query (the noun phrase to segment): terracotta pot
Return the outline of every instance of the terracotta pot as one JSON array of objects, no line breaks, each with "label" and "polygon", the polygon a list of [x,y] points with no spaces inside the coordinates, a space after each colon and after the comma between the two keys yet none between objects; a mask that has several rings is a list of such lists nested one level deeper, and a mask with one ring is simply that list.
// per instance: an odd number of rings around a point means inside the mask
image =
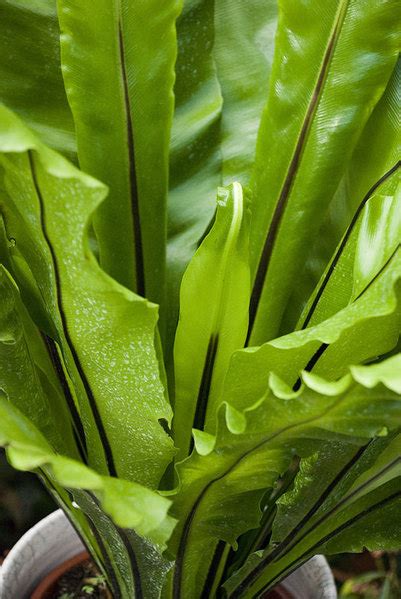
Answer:
[{"label": "terracotta pot", "polygon": [[266,594],[264,599],[296,599],[295,597],[286,590],[286,588],[281,585],[278,586],[278,587]]},{"label": "terracotta pot", "polygon": [[87,560],[89,557],[88,551],[83,551],[64,562],[51,571],[41,582],[36,588],[32,594],[30,599],[51,599],[53,595],[52,595],[55,585],[61,576],[62,576],[70,570]]},{"label": "terracotta pot", "polygon": [[[61,510],[58,510],[45,518],[23,536],[9,553],[0,569],[0,599],[38,599],[42,596],[32,594],[50,572],[53,581],[53,571],[61,565],[63,572],[69,566],[65,563],[83,552],[84,548],[80,539]],[[268,599],[336,599],[337,595],[333,577],[324,556],[315,556],[283,581],[279,589],[274,590],[275,596]]]}]

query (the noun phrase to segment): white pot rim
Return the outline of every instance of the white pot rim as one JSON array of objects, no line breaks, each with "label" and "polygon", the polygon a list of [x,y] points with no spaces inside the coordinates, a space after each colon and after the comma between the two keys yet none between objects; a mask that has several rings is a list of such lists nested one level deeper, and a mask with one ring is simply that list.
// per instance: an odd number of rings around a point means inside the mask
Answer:
[{"label": "white pot rim", "polygon": [[33,591],[48,573],[61,564],[85,549],[80,539],[62,510],[56,510],[41,520],[24,534],[9,552],[0,568],[0,599],[28,599]]}]

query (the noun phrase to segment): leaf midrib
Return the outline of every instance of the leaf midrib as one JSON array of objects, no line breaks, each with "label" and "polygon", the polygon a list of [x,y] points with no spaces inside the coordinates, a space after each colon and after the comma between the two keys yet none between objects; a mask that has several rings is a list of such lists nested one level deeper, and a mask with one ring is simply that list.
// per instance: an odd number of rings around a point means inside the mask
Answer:
[{"label": "leaf midrib", "polygon": [[[207,415],[208,401],[212,384],[214,370],[219,348],[220,331],[227,307],[228,298],[227,293],[227,280],[230,276],[229,269],[229,261],[230,255],[234,252],[241,230],[243,219],[243,202],[242,189],[239,183],[234,181],[232,191],[232,217],[225,244],[223,249],[219,271],[219,279],[217,283],[217,299],[213,308],[211,332],[209,338],[201,379],[199,385],[194,417],[193,422],[193,428],[199,429],[203,430]],[[193,446],[193,442],[191,442],[191,450]]]},{"label": "leaf midrib", "polygon": [[[336,529],[329,533],[322,539],[321,539],[280,572],[261,589],[256,594],[251,596],[259,599],[274,585],[275,585],[287,575],[288,576],[310,557],[317,549],[348,528],[353,525],[366,516],[375,511],[382,508],[393,501],[401,498],[401,491],[396,491],[389,496],[368,507],[363,511],[346,521]],[[228,599],[240,599],[242,594],[241,592],[240,594],[230,595]],[[249,590],[246,588],[245,592]]]},{"label": "leaf midrib", "polygon": [[125,114],[127,151],[128,155],[128,174],[132,220],[135,263],[136,285],[136,292],[143,297],[146,297],[143,246],[137,179],[135,156],[134,137],[134,130],[126,66],[124,41],[122,23],[121,6],[119,6],[119,11],[117,27],[118,27],[118,40],[119,58],[121,69],[121,76],[123,91],[123,105]]},{"label": "leaf midrib", "polygon": [[39,213],[41,229],[50,255],[53,268],[57,305],[62,327],[66,342],[86,393],[89,405],[101,442],[108,470],[111,476],[117,476],[112,450],[91,386],[80,361],[77,351],[70,335],[64,308],[61,286],[59,267],[57,257],[47,230],[44,201],[38,179],[32,150],[28,150],[28,163],[33,185],[39,206]]},{"label": "leaf midrib", "polygon": [[330,36],[312,95],[301,128],[298,138],[278,199],[267,233],[256,273],[250,300],[249,319],[248,331],[245,346],[249,344],[265,282],[270,261],[273,253],[275,241],[284,215],[296,176],[302,160],[303,150],[307,143],[312,124],[317,111],[333,58],[347,12],[350,0],[342,0],[336,15],[335,22]]}]

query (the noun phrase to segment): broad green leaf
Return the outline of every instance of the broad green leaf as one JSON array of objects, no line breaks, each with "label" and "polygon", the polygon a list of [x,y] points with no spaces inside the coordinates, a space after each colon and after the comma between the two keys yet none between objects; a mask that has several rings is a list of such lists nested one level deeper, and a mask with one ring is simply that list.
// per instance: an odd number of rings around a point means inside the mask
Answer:
[{"label": "broad green leaf", "polygon": [[84,170],[108,185],[110,193],[95,215],[94,224],[99,244],[100,261],[105,270],[125,286],[158,303],[164,303],[164,279],[166,228],[166,198],[168,182],[168,148],[173,107],[174,64],[176,55],[175,22],[180,6],[179,0],[137,2],[132,0],[102,0],[82,2],[78,0],[58,0],[60,26],[62,33],[61,42],[63,74],[76,128],[79,162]]},{"label": "broad green leaf", "polygon": [[[344,506],[401,474],[401,468],[398,459],[401,438],[399,432],[374,439],[359,449],[342,443],[324,445],[317,454],[308,459],[301,469],[295,488],[280,499],[278,514],[274,524],[272,542],[284,544],[283,540],[287,540],[287,545],[294,544],[304,531],[312,528],[316,520],[338,506],[340,500]],[[398,365],[398,361],[393,367]]]},{"label": "broad green leaf", "polygon": [[359,137],[374,107],[380,98],[390,77],[398,55],[398,24],[395,18],[396,4],[395,0],[330,0],[321,6],[314,2],[298,3],[282,0],[280,4],[281,12],[269,95],[259,134],[253,183],[251,251],[254,280],[250,311],[249,344],[256,345],[275,337],[279,331],[283,313],[293,289],[297,284],[297,275],[307,255],[311,240],[318,230],[328,206],[340,182]]},{"label": "broad green leaf", "polygon": [[395,392],[401,394],[401,386],[399,385],[399,381],[396,369],[397,363],[397,356],[392,356],[384,362],[381,362],[377,364],[372,364],[369,370],[362,366],[351,366],[352,373],[355,379],[356,380],[365,386],[371,388],[380,383],[385,381],[389,388]]},{"label": "broad green leaf", "polygon": [[364,129],[342,180],[329,207],[326,217],[312,246],[297,285],[293,292],[281,326],[281,332],[287,332],[293,329],[299,320],[300,314],[306,302],[312,293],[332,257],[335,250],[348,227],[354,220],[363,205],[381,185],[384,180],[390,175],[398,161],[401,149],[401,139],[397,114],[400,101],[401,78],[401,62],[399,59],[383,95],[375,108]]},{"label": "broad green leaf", "polygon": [[91,491],[98,497],[104,511],[111,516],[117,526],[135,529],[138,534],[153,541],[162,548],[168,538],[175,521],[167,514],[171,502],[154,491],[136,483],[101,475],[79,462],[55,453],[40,432],[27,418],[3,396],[0,399],[0,445],[7,445],[8,458],[14,467],[21,470],[34,470],[42,467],[51,478],[64,487],[70,489],[83,489]]},{"label": "broad green leaf", "polygon": [[[179,519],[169,546],[176,555],[175,566],[171,578],[175,596],[196,596],[195,590],[202,588],[206,571],[211,559],[211,547],[220,539],[233,545],[239,535],[256,526],[261,514],[259,504],[264,492],[289,465],[293,453],[306,457],[314,454],[322,444],[343,441],[359,444],[380,432],[384,426],[391,428],[401,426],[401,398],[384,385],[368,389],[356,383],[350,374],[335,382],[329,382],[310,373],[304,380],[305,386],[296,394],[271,374],[269,385],[256,403],[243,412],[244,421],[229,419],[224,407],[220,413],[221,421],[213,451],[204,457],[194,453],[177,467],[181,484],[173,503],[172,514]],[[400,378],[400,354],[395,376]]]},{"label": "broad green leaf", "polygon": [[[16,245],[26,262],[39,290],[48,328],[45,332],[59,344],[76,392],[88,445],[90,465],[103,472],[117,472],[119,476],[156,487],[173,454],[172,441],[159,424],[158,419],[171,420],[171,410],[165,399],[154,343],[157,307],[120,286],[100,269],[88,247],[87,232],[89,219],[105,195],[104,186],[81,172],[37,141],[12,113],[3,108],[0,115],[0,149],[3,153],[1,160],[6,173],[7,198],[6,223],[8,235],[16,240]],[[17,283],[22,287],[25,277],[20,273]]]},{"label": "broad green leaf", "polygon": [[[77,401],[74,389],[65,367],[61,353],[55,342],[34,323],[24,304],[28,305],[40,322],[40,310],[36,312],[34,304],[41,301],[39,295],[31,275],[30,282],[34,284],[36,294],[32,296],[24,294],[21,299],[14,286],[6,284],[3,300],[6,304],[5,295],[9,298],[15,318],[19,321],[18,326],[21,335],[23,335],[41,385],[51,400],[54,412],[57,416],[56,421],[72,421],[75,439],[82,458],[87,460],[87,451],[83,428],[77,408]],[[25,268],[24,275],[28,274],[27,265],[18,251],[15,244],[15,239],[8,240],[3,217],[2,216],[0,239],[0,260],[2,264],[15,280],[16,276],[14,266],[16,259],[23,262]],[[63,424],[61,437],[68,442],[68,446],[73,450],[71,454],[74,458],[76,454],[75,442],[71,440],[71,430]],[[24,413],[32,418],[34,423],[40,427],[40,423],[30,414]],[[14,400],[21,401],[20,393],[15,393]],[[29,408],[30,401],[23,401],[25,408]],[[49,428],[47,436],[51,437],[51,432]],[[11,260],[10,251],[13,255],[13,263]],[[1,194],[7,193],[2,188]],[[11,359],[8,356],[6,363]],[[16,364],[14,369],[19,370]],[[34,392],[32,387],[29,392]]]},{"label": "broad green leaf", "polygon": [[398,524],[398,516],[401,506],[401,477],[398,475],[398,479],[380,488],[362,501],[357,502],[352,512],[347,513],[348,520],[341,523],[337,530],[333,531],[324,538],[323,543],[319,543],[319,552],[323,551],[327,555],[340,552],[347,552],[360,553],[365,550],[372,551],[398,551],[401,540],[401,529]]},{"label": "broad green leaf", "polygon": [[0,101],[19,114],[44,142],[57,150],[74,159],[76,150],[75,144],[74,125],[65,92],[60,65],[59,32],[56,10],[56,0],[4,0],[0,5],[0,21],[1,25],[0,48]]},{"label": "broad green leaf", "polygon": [[248,261],[248,226],[243,203],[242,188],[238,182],[227,188],[220,188],[217,199],[216,218],[212,228],[193,257],[184,275],[181,288],[180,315],[174,347],[175,383],[174,437],[176,445],[180,450],[179,458],[188,455],[192,428],[214,430],[218,403],[225,374],[233,351],[242,347],[246,335],[247,327],[250,280]]},{"label": "broad green leaf", "polygon": [[299,472],[294,481],[294,487],[280,498],[277,503],[278,510],[273,526],[272,543],[281,543],[285,540],[289,541],[290,534],[294,532],[294,537],[303,532],[303,527],[308,526],[308,522],[318,510],[324,502],[349,473],[357,463],[356,469],[363,463],[361,459],[370,443],[361,446],[341,441],[322,445],[316,453],[307,458],[301,460]]},{"label": "broad green leaf", "polygon": [[401,93],[401,59],[398,59],[387,86],[380,100],[376,106],[361,135],[345,175],[344,183],[340,187],[338,195],[342,194],[346,196],[342,201],[346,203],[352,212],[358,207],[360,201],[369,191],[400,159],[401,139],[397,114]]},{"label": "broad green leaf", "polygon": [[401,269],[401,255],[399,249],[380,276],[376,278],[359,299],[321,323],[303,330],[297,331],[267,343],[258,348],[252,348],[235,352],[232,358],[226,378],[222,397],[222,401],[226,401],[238,409],[250,406],[261,396],[268,383],[269,371],[274,372],[291,386],[297,383],[301,371],[307,368],[328,379],[335,379],[345,373],[348,365],[361,363],[385,353],[394,347],[398,340],[400,328],[401,291],[400,287]]},{"label": "broad green leaf", "polygon": [[235,179],[244,185],[248,184],[253,164],[256,147],[256,138],[264,105],[266,100],[269,78],[273,57],[275,33],[277,22],[277,0],[249,0],[245,2],[234,2],[230,0],[215,0],[215,40],[213,52],[223,100],[222,119],[222,139],[221,143],[223,184],[227,185]]},{"label": "broad green leaf", "polygon": [[[152,599],[160,597],[160,588],[163,583],[166,573],[170,566],[166,559],[162,557],[160,550],[155,543],[136,534],[133,530],[122,528],[113,522],[112,518],[105,512],[95,494],[91,491],[74,488],[65,489],[42,469],[38,471],[39,476],[57,503],[63,510],[80,535],[100,570],[104,575],[114,596],[124,599],[130,599],[134,596],[144,594]],[[164,525],[160,529],[160,534],[155,532],[155,536],[164,544],[164,540],[169,534],[168,530],[174,523],[171,519],[167,518]]]},{"label": "broad green leaf", "polygon": [[49,440],[54,450],[77,457],[77,453],[71,432],[70,416],[57,387],[51,384],[46,375],[52,368],[50,361],[46,364],[47,368],[43,371],[35,364],[32,352],[35,347],[32,337],[32,333],[28,336],[23,324],[22,315],[23,311],[15,284],[4,268],[0,266],[0,387],[19,410],[36,425]]}]

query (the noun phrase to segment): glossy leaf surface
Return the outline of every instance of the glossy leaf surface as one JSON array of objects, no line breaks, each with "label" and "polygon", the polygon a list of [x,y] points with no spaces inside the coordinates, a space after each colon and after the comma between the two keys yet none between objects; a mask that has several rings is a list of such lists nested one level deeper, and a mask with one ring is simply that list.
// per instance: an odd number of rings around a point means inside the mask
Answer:
[{"label": "glossy leaf surface", "polygon": [[176,67],[175,98],[176,102],[170,151],[171,187],[169,197],[168,259],[169,337],[171,343],[178,316],[179,285],[186,266],[195,251],[199,240],[213,217],[216,189],[220,185],[238,181],[245,185],[249,180],[256,147],[256,135],[260,122],[263,105],[267,96],[267,86],[272,60],[277,13],[276,1],[251,0],[245,3],[235,3],[224,0],[187,0],[177,24],[178,54]]},{"label": "glossy leaf surface", "polygon": [[401,225],[399,220],[401,169],[397,164],[381,178],[364,197],[358,207],[351,222],[343,236],[317,286],[311,295],[296,328],[304,329],[328,318],[356,299],[364,291],[390,259],[401,241]]},{"label": "glossy leaf surface", "polygon": [[235,180],[247,185],[251,176],[256,147],[256,138],[264,105],[267,97],[268,83],[272,64],[277,20],[277,0],[250,0],[246,2],[233,2],[229,0],[216,0],[215,5],[215,30],[214,57],[223,100],[221,129],[222,133],[221,147],[222,157],[222,179],[225,186]]},{"label": "glossy leaf surface", "polygon": [[[0,441],[14,467],[35,471],[82,537],[116,599],[258,598],[316,553],[395,548],[401,543],[401,527],[392,523],[401,504],[401,244],[399,97],[399,26],[395,0],[86,0],[56,0],[39,0],[5,0],[0,8],[4,35],[0,43],[0,100],[0,147]],[[63,152],[81,165],[82,172],[65,159]]]},{"label": "glossy leaf surface", "polygon": [[10,460],[15,467],[22,470],[30,470],[48,465],[50,474],[63,486],[69,488],[84,488],[95,492],[99,497],[104,510],[112,516],[115,523],[120,526],[133,528],[140,534],[148,537],[162,546],[174,522],[167,514],[169,507],[170,501],[151,490],[135,483],[100,475],[79,462],[55,453],[38,430],[3,396],[0,400],[1,423],[0,428],[0,442],[3,446],[7,444],[7,450]]},{"label": "glossy leaf surface", "polygon": [[393,72],[386,89],[370,117],[360,137],[345,174],[330,204],[324,221],[311,247],[296,288],[293,292],[281,326],[283,333],[292,330],[300,319],[300,314],[331,259],[336,248],[347,229],[355,218],[360,208],[380,185],[381,179],[386,179],[397,163],[401,152],[401,138],[397,116],[398,106],[400,101],[401,65],[400,59]]},{"label": "glossy leaf surface", "polygon": [[216,187],[221,184],[221,165],[220,142],[222,99],[213,56],[214,30],[214,2],[207,0],[186,0],[177,23],[178,56],[175,68],[176,78],[174,89],[175,99],[175,108],[170,147],[170,190],[168,202],[168,243],[167,247],[168,281],[168,312],[169,368],[172,369],[172,353],[173,341],[178,318],[180,285],[184,270],[196,249],[197,243],[212,218],[215,205]]},{"label": "glossy leaf surface", "polygon": [[71,430],[70,417],[59,391],[46,377],[46,373],[52,368],[48,360],[44,372],[35,361],[33,354],[34,344],[32,335],[28,335],[23,325],[21,301],[14,282],[2,266],[0,273],[0,386],[20,411],[36,425],[49,440],[55,450],[77,457],[77,453]]},{"label": "glossy leaf surface", "polygon": [[[92,464],[105,471],[104,454],[109,471],[117,470],[121,476],[156,486],[173,453],[171,441],[161,427],[157,418],[171,419],[171,414],[159,376],[159,368],[153,342],[157,317],[157,308],[120,286],[101,271],[89,249],[86,233],[89,217],[105,195],[104,186],[80,172],[60,157],[40,144],[11,112],[2,109],[0,145],[3,152],[2,163],[7,173],[6,184],[11,201],[5,221],[9,236],[14,238],[39,288],[50,329],[47,333],[59,342],[77,393]],[[99,434],[104,445],[99,447]],[[115,335],[115,330],[121,330],[121,334]]]},{"label": "glossy leaf surface", "polygon": [[222,400],[227,401],[239,409],[252,405],[261,396],[268,383],[269,371],[273,371],[291,386],[296,385],[302,370],[307,369],[327,378],[334,379],[345,372],[347,365],[362,362],[376,357],[378,353],[385,353],[397,344],[400,328],[400,300],[401,256],[399,250],[389,265],[359,299],[320,324],[285,336],[263,345],[257,349],[241,350],[233,355],[227,375]]}]

